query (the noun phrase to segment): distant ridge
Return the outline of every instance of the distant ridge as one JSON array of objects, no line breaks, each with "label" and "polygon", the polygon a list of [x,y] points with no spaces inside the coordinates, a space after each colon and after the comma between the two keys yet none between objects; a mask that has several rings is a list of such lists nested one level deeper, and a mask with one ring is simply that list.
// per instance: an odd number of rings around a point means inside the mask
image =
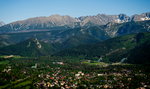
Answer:
[{"label": "distant ridge", "polygon": [[0,33],[3,32],[19,31],[28,30],[36,30],[49,29],[47,30],[66,29],[70,28],[85,27],[96,26],[105,25],[109,23],[120,23],[136,21],[141,21],[150,20],[150,12],[146,12],[148,13],[143,13],[139,15],[134,15],[130,17],[124,14],[114,15],[110,15],[100,14],[93,16],[82,16],[77,18],[73,18],[73,17],[67,15],[63,16],[57,15],[53,15],[46,17],[39,17],[31,18],[24,20],[13,22],[9,24],[3,25],[5,26],[0,27]]}]

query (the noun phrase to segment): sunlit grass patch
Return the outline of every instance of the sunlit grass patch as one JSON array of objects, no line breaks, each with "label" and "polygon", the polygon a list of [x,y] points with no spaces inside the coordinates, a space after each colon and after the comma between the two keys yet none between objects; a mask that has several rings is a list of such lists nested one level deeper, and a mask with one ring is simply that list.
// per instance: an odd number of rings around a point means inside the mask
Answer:
[{"label": "sunlit grass patch", "polygon": [[110,64],[107,63],[94,61],[84,61],[80,63],[91,65],[95,65],[104,66],[108,66]]},{"label": "sunlit grass patch", "polygon": [[31,82],[33,81],[28,80],[23,82],[22,82],[14,86],[14,88],[25,86],[33,83]]},{"label": "sunlit grass patch", "polygon": [[8,64],[10,62],[7,60],[3,60],[5,61],[0,61],[0,65],[3,64]]}]

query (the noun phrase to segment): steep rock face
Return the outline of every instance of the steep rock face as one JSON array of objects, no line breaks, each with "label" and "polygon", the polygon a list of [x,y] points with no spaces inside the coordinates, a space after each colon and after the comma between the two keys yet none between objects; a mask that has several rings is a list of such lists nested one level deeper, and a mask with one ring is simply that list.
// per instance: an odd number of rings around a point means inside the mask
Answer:
[{"label": "steep rock face", "polygon": [[129,22],[130,21],[130,17],[124,14],[120,14],[119,13],[118,18],[116,22],[117,24],[117,22],[120,23]]},{"label": "steep rock face", "polygon": [[95,16],[88,16],[79,18],[81,21],[81,26],[85,26],[86,24],[90,22],[95,24],[98,25],[105,25],[110,22],[119,23],[128,22],[129,21],[129,17],[124,14],[114,15],[107,15],[103,14],[99,14]]},{"label": "steep rock face", "polygon": [[132,21],[141,21],[150,20],[150,11],[149,13],[145,13],[138,15],[133,15],[131,18]]},{"label": "steep rock face", "polygon": [[123,35],[135,33],[144,32],[150,32],[150,20],[145,20],[147,21],[134,21],[123,23],[118,24],[116,23],[111,22],[103,26],[105,27],[103,28],[110,37],[120,36]]}]

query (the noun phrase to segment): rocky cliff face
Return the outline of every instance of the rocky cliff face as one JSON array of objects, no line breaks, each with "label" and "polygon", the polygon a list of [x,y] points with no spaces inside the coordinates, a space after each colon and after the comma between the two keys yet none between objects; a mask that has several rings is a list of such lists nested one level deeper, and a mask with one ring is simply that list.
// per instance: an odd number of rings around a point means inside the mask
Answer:
[{"label": "rocky cliff face", "polygon": [[141,21],[150,20],[150,11],[149,13],[145,13],[138,15],[137,14],[132,16],[131,19],[131,21]]},{"label": "rocky cliff face", "polygon": [[78,18],[81,20],[81,26],[83,26],[90,22],[95,24],[98,25],[105,25],[110,22],[119,23],[128,22],[130,18],[124,14],[114,15],[107,15],[103,14],[99,14],[95,16],[90,16],[82,17]]}]

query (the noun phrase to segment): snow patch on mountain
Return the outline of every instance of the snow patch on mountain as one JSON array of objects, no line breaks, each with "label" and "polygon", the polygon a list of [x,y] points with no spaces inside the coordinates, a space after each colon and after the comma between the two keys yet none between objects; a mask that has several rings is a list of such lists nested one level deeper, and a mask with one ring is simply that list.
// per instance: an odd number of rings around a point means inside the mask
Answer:
[{"label": "snow patch on mountain", "polygon": [[139,18],[143,21],[148,20],[150,20],[150,18],[148,17],[143,17],[145,18]]}]

